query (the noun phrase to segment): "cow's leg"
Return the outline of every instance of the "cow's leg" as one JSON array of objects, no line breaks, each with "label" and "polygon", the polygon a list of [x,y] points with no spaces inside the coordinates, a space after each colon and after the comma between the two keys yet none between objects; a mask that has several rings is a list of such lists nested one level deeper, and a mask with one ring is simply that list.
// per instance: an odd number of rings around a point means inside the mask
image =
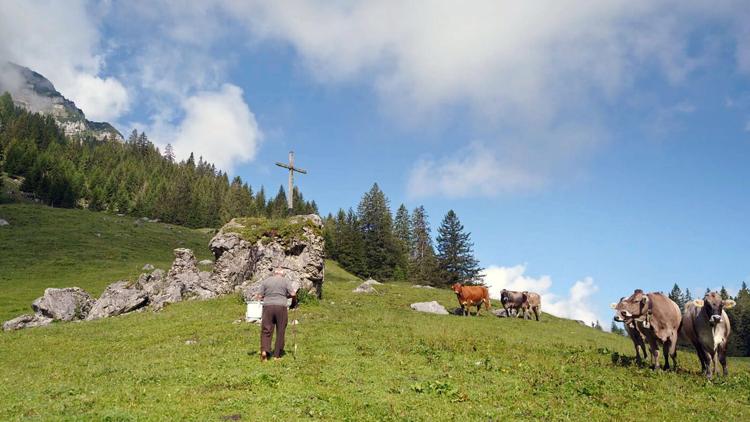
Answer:
[{"label": "cow's leg", "polygon": [[[633,338],[631,339],[634,345],[636,357],[636,360],[639,364],[641,361],[641,357],[639,351],[639,344],[635,338]],[[646,357],[644,353],[644,358]],[[645,347],[644,350],[645,352]]]},{"label": "cow's leg", "polygon": [[692,342],[695,349],[701,365],[701,372],[705,374],[707,365],[706,360],[706,355],[701,344],[699,342],[693,341]]},{"label": "cow's leg", "polygon": [[655,339],[651,338],[649,338],[649,343],[651,355],[651,363],[652,363],[651,367],[654,371],[659,369],[659,352],[657,343]]},{"label": "cow's leg", "polygon": [[677,371],[677,365],[676,360],[677,352],[676,347],[677,349],[677,341],[678,337],[676,333],[670,341],[669,354],[672,360],[673,366],[673,370]]},{"label": "cow's leg", "polygon": [[710,380],[712,378],[713,374],[714,364],[713,359],[712,352],[704,348],[703,347],[704,360],[705,358],[706,366],[705,373],[706,377]]},{"label": "cow's leg", "polygon": [[536,321],[539,321],[539,314],[540,312],[538,307],[534,307],[533,309]]},{"label": "cow's leg", "polygon": [[723,374],[726,377],[728,374],[727,364],[726,351],[726,343],[723,343],[725,344],[719,346],[718,355],[719,360],[722,366]]},{"label": "cow's leg", "polygon": [[662,345],[665,362],[664,366],[664,370],[669,370],[670,368],[669,359],[670,355],[671,343],[671,339],[667,339]]}]

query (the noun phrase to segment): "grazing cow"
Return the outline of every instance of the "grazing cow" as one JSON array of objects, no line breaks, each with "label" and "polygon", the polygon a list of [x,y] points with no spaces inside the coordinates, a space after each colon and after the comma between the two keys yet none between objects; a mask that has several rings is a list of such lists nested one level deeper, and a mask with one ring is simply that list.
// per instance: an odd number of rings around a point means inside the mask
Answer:
[{"label": "grazing cow", "polygon": [[[636,327],[635,321],[630,321],[626,322],[617,312],[614,317],[614,320],[618,322],[623,322],[627,334],[633,343],[635,348],[636,356],[636,361],[640,363],[642,361],[641,354],[641,350],[643,355],[643,359],[648,357],[646,350],[645,343],[643,337]],[[614,303],[610,306],[615,310],[618,304]],[[621,301],[624,300],[624,297],[619,300]]]},{"label": "grazing cow", "polygon": [[511,316],[511,311],[514,310],[516,311],[516,316],[519,317],[521,316],[521,311],[526,301],[526,295],[522,292],[512,291],[504,289],[501,292],[501,303],[505,311],[507,316]]},{"label": "grazing cow", "polygon": [[459,283],[454,283],[451,288],[456,294],[457,298],[465,316],[469,315],[471,305],[472,306],[476,306],[477,310],[476,316],[478,316],[481,308],[482,303],[484,303],[487,310],[490,310],[490,303],[489,292],[487,288],[483,286],[464,286]]},{"label": "grazing cow", "polygon": [[669,358],[671,356],[674,368],[676,370],[676,348],[682,317],[678,305],[662,293],[645,293],[638,288],[630,297],[621,300],[614,308],[616,312],[626,324],[635,323],[635,327],[645,338],[649,344],[652,364],[652,368],[658,369],[659,353],[658,347],[662,345],[665,362],[664,369],[670,369]]},{"label": "grazing cow", "polygon": [[[534,314],[537,322],[539,321],[539,317],[541,306],[541,299],[539,294],[532,292],[525,291],[521,293],[525,296],[525,300],[522,305],[522,309],[524,320],[527,316],[527,311],[531,310]],[[529,320],[531,317],[529,314],[528,316]]]},{"label": "grazing cow", "polygon": [[736,303],[732,300],[722,300],[720,295],[715,292],[708,292],[702,300],[698,299],[687,303],[685,307],[681,332],[694,346],[704,372],[708,379],[711,379],[716,369],[716,363],[717,357],[723,368],[724,377],[728,373],[727,368],[726,353],[728,340],[731,330],[730,321],[724,309],[731,309]]}]

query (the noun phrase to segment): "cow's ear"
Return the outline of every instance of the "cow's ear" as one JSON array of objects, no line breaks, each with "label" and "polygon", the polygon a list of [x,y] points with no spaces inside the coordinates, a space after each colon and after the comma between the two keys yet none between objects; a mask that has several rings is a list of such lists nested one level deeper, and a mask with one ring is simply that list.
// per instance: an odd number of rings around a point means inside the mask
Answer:
[{"label": "cow's ear", "polygon": [[700,299],[695,299],[693,302],[695,306],[699,307],[703,307],[704,303],[704,301]]},{"label": "cow's ear", "polygon": [[649,299],[647,295],[644,295],[641,300],[641,302],[645,304],[649,302]]},{"label": "cow's ear", "polygon": [[733,300],[729,299],[723,301],[724,308],[729,309],[733,308],[736,304],[737,303]]},{"label": "cow's ear", "polygon": [[610,306],[611,309],[616,309],[617,305],[617,303],[611,303]]}]

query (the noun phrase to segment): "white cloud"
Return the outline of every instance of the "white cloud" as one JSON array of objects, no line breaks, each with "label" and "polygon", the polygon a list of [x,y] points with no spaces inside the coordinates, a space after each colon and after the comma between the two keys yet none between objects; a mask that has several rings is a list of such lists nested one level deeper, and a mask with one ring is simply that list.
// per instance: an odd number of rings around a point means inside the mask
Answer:
[{"label": "white cloud", "polygon": [[484,270],[485,279],[484,280],[490,291],[490,296],[494,299],[499,299],[502,289],[518,291],[532,291],[541,295],[543,311],[559,317],[583,321],[589,324],[597,321],[604,322],[594,311],[595,305],[590,301],[591,297],[598,289],[592,278],[587,277],[574,283],[565,297],[561,297],[550,292],[552,281],[551,277],[546,275],[536,278],[525,274],[527,265],[517,265],[512,267],[490,266]]},{"label": "white cloud", "polygon": [[127,91],[118,78],[100,75],[106,64],[101,52],[100,35],[87,3],[83,1],[37,1],[33,2],[3,1],[0,16],[0,60],[11,61],[36,71],[48,78],[63,95],[72,100],[93,120],[112,120],[121,116],[128,110],[130,99]]},{"label": "white cloud", "polygon": [[224,83],[218,91],[201,91],[184,99],[181,105],[185,116],[176,123],[158,119],[145,129],[155,143],[163,148],[166,144],[171,143],[178,159],[186,159],[192,151],[197,159],[201,156],[207,161],[213,163],[222,170],[230,171],[239,163],[253,160],[257,152],[262,135],[254,115],[243,99],[243,92],[238,86]]}]

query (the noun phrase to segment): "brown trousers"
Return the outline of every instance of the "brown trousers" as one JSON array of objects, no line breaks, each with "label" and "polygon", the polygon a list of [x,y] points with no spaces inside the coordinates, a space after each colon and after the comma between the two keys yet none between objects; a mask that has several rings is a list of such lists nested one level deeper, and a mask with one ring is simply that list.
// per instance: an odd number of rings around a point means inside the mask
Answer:
[{"label": "brown trousers", "polygon": [[261,324],[261,352],[265,351],[268,356],[270,356],[271,343],[274,325],[276,329],[276,336],[274,354],[275,357],[280,357],[284,351],[285,335],[285,331],[288,320],[288,311],[286,306],[280,305],[263,305]]}]

